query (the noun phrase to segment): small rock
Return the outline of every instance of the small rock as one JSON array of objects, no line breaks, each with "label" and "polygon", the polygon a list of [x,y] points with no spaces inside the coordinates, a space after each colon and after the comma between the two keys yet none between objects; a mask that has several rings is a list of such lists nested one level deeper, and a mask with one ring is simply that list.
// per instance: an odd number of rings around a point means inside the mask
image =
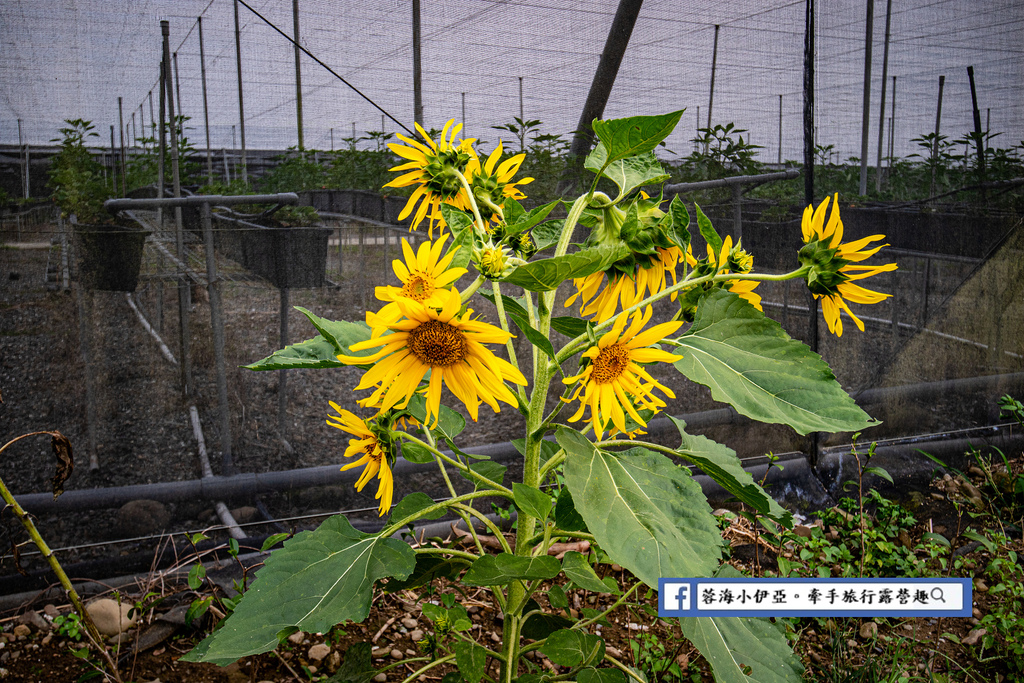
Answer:
[{"label": "small rock", "polygon": [[51,633],[45,636],[41,641],[41,645],[45,647],[46,646],[51,642],[53,638],[53,634]]},{"label": "small rock", "polygon": [[240,524],[245,524],[256,520],[259,514],[257,508],[250,506],[245,506],[232,509],[230,511],[231,516]]},{"label": "small rock", "polygon": [[294,645],[301,645],[305,638],[306,633],[299,631],[288,636],[287,641]]},{"label": "small rock", "polygon": [[912,549],[913,545],[909,533],[906,529],[901,528],[898,533],[898,541],[904,548],[908,549]]},{"label": "small rock", "polygon": [[171,516],[164,504],[153,500],[141,499],[130,501],[124,505],[117,511],[116,526],[117,532],[127,537],[147,535],[159,532],[165,529],[171,521]]},{"label": "small rock", "polygon": [[907,631],[911,631],[914,630],[914,626],[909,623],[905,623],[907,624],[903,624],[903,629]]},{"label": "small rock", "polygon": [[402,625],[406,628],[411,630],[418,628],[418,621],[410,617],[406,617],[401,620]]},{"label": "small rock", "polygon": [[933,499],[940,501],[945,500],[945,496],[942,494],[934,492],[930,494]]},{"label": "small rock", "polygon": [[812,527],[804,525],[794,525],[793,530],[795,534],[801,537],[806,538],[811,538],[812,534]]},{"label": "small rock", "polygon": [[867,621],[862,624],[859,630],[859,634],[862,639],[871,639],[876,637],[878,632],[878,628],[876,623],[872,621]]},{"label": "small rock", "polygon": [[33,627],[37,630],[43,632],[48,632],[52,625],[37,612],[33,610],[29,610],[18,617],[18,623],[25,624]]},{"label": "small rock", "polygon": [[127,616],[133,605],[124,602],[120,603],[112,599],[102,598],[91,602],[86,606],[86,610],[101,634],[105,636],[112,636],[123,632],[136,625],[136,618]]},{"label": "small rock", "polygon": [[982,613],[979,608],[975,607],[974,609],[973,607],[973,617],[977,619],[981,619],[982,617]]},{"label": "small rock", "polygon": [[620,565],[616,564],[613,563],[611,566],[611,570],[615,572],[619,572],[623,571],[623,569]]},{"label": "small rock", "polygon": [[18,637],[27,636],[31,634],[31,629],[27,625],[23,624],[18,624],[13,631],[14,635]]},{"label": "small rock", "polygon": [[409,656],[416,656],[417,652],[410,648],[405,649],[405,654]]},{"label": "small rock", "polygon": [[962,640],[962,644],[972,646],[976,645],[982,636],[986,635],[987,631],[986,629],[972,629],[966,637]]},{"label": "small rock", "polygon": [[479,606],[473,605],[467,608],[467,613],[471,614],[475,614],[480,611],[479,610]]},{"label": "small rock", "polygon": [[401,650],[395,649],[390,650],[390,658],[397,660],[402,660],[405,655]]},{"label": "small rock", "polygon": [[811,651],[810,656],[812,660],[816,664],[820,665],[823,663],[823,659],[821,655],[815,651]]},{"label": "small rock", "polygon": [[377,675],[372,679],[377,683],[384,683],[387,681],[387,677],[385,673],[381,673]]},{"label": "small rock", "polygon": [[622,652],[618,649],[614,647],[606,647],[606,653],[613,657],[618,658],[622,658]]},{"label": "small rock", "polygon": [[987,583],[982,579],[974,579],[974,589],[980,593],[986,593],[989,589]]},{"label": "small rock", "polygon": [[321,661],[331,653],[331,647],[322,643],[313,645],[309,648],[308,655],[309,659],[313,661]]},{"label": "small rock", "polygon": [[983,470],[976,466],[971,466],[967,472],[974,477],[980,478],[984,479],[985,477]]},{"label": "small rock", "polygon": [[495,643],[499,643],[501,642],[501,638],[495,633],[491,633],[490,636],[491,641]]},{"label": "small rock", "polygon": [[336,651],[332,651],[329,658],[328,664],[329,668],[333,671],[339,668],[341,663],[341,657],[340,653]]},{"label": "small rock", "polygon": [[847,646],[851,648],[851,649],[855,648],[859,645],[857,641],[853,639],[849,639],[848,641],[847,639]]},{"label": "small rock", "polygon": [[375,658],[382,658],[388,656],[389,650],[382,648],[376,648],[371,651],[371,656]]},{"label": "small rock", "polygon": [[960,486],[962,490],[967,498],[972,499],[976,498],[980,499],[981,497],[980,491],[972,483],[965,481],[963,481]]},{"label": "small rock", "polygon": [[52,618],[58,617],[59,613],[55,606],[52,604],[46,604],[43,609],[44,614]]},{"label": "small rock", "polygon": [[676,658],[675,662],[679,666],[680,670],[685,672],[689,665],[689,657],[687,653],[680,653]]},{"label": "small rock", "polygon": [[418,642],[423,639],[424,635],[423,631],[419,629],[416,629],[410,632],[410,637],[413,642]]},{"label": "small rock", "polygon": [[968,619],[969,623],[973,626],[976,626],[980,624],[980,620],[976,618],[972,617]]}]

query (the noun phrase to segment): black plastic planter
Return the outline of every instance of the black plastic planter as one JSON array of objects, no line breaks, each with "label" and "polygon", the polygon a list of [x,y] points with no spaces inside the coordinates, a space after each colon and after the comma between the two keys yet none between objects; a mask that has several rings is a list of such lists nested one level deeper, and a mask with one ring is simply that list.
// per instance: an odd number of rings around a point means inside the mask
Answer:
[{"label": "black plastic planter", "polygon": [[324,286],[328,243],[332,230],[322,226],[287,227],[272,219],[260,219],[256,221],[247,221],[220,216],[218,222],[215,241],[216,247],[226,256],[239,263],[250,272],[266,279],[278,288],[312,288]]},{"label": "black plastic planter", "polygon": [[130,225],[80,224],[73,222],[80,281],[82,288],[94,290],[134,292],[138,283],[144,243],[149,234],[147,230]]}]

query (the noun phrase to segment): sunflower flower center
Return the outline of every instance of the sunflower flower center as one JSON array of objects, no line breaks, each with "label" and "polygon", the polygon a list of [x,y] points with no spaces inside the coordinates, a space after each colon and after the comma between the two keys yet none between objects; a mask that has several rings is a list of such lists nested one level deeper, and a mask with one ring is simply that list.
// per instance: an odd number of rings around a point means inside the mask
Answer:
[{"label": "sunflower flower center", "polygon": [[630,362],[629,349],[621,344],[615,344],[601,350],[597,357],[593,361],[593,368],[591,379],[595,384],[604,384],[612,382],[623,375]]},{"label": "sunflower flower center", "polygon": [[414,356],[427,365],[433,367],[449,367],[462,361],[466,356],[468,351],[466,338],[460,330],[450,324],[437,320],[429,320],[409,332],[408,348]]},{"label": "sunflower flower center", "polygon": [[414,273],[404,284],[401,291],[402,296],[416,301],[421,302],[428,298],[433,292],[435,288],[433,279],[421,273]]}]

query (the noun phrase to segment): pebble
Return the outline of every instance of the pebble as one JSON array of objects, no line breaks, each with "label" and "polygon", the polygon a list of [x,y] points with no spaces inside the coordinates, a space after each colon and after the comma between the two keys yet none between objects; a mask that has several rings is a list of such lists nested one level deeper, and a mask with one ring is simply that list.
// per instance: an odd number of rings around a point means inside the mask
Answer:
[{"label": "pebble", "polygon": [[973,617],[980,620],[982,617],[982,613],[979,608],[975,607],[974,609],[973,607]]},{"label": "pebble", "polygon": [[331,647],[325,644],[322,643],[316,644],[310,647],[308,654],[309,659],[315,661],[321,661],[331,653]]},{"label": "pebble", "polygon": [[384,683],[387,681],[387,677],[385,673],[381,673],[377,675],[372,679],[377,683]]},{"label": "pebble", "polygon": [[976,645],[982,636],[986,635],[987,631],[986,629],[972,629],[966,637],[962,640],[962,644],[971,646]]},{"label": "pebble", "polygon": [[371,656],[375,658],[382,658],[388,655],[389,651],[384,648],[376,648],[371,651]]},{"label": "pebble", "polygon": [[606,653],[612,657],[621,658],[623,653],[618,649],[614,647],[610,647],[606,647]]},{"label": "pebble", "polygon": [[501,642],[501,638],[495,633],[491,633],[490,636],[491,641],[495,643],[499,643]]},{"label": "pebble", "polygon": [[988,592],[989,588],[986,582],[982,579],[974,579],[974,589],[980,593]]},{"label": "pebble", "polygon": [[405,655],[401,650],[395,649],[390,650],[390,658],[397,660],[402,660]]},{"label": "pebble", "polygon": [[305,632],[299,631],[288,636],[287,641],[294,645],[301,645],[305,638]]},{"label": "pebble", "polygon": [[945,496],[943,494],[937,493],[930,493],[931,497],[936,500],[940,501],[945,500]]},{"label": "pebble", "polygon": [[128,613],[133,606],[124,602],[120,603],[108,598],[102,598],[89,603],[86,609],[100,633],[105,636],[114,636],[135,626],[136,620],[134,616],[129,618]]},{"label": "pebble", "polygon": [[18,637],[24,636],[28,636],[31,632],[30,628],[24,624],[18,624],[13,631],[14,635]]},{"label": "pebble", "polygon": [[60,614],[53,604],[48,604],[44,606],[43,611],[48,617],[54,618]]},{"label": "pebble", "polygon": [[857,641],[853,639],[849,639],[847,642],[847,646],[851,648],[855,648],[859,645]]},{"label": "pebble", "polygon": [[613,563],[611,566],[611,570],[615,572],[619,572],[623,571],[623,569],[620,565]]},{"label": "pebble", "polygon": [[410,637],[413,642],[417,642],[423,639],[424,635],[423,631],[419,629],[416,629],[410,632]]},{"label": "pebble", "polygon": [[914,630],[914,626],[908,623],[903,625],[903,629],[907,631],[911,631]]},{"label": "pebble", "polygon": [[475,614],[480,611],[479,610],[479,606],[475,605],[474,605],[467,608],[467,613],[471,614]]},{"label": "pebble", "polygon": [[811,659],[817,664],[821,665],[823,662],[823,657],[818,653],[813,650],[810,654]]},{"label": "pebble", "polygon": [[418,621],[415,619],[410,617],[406,617],[401,620],[403,626],[408,629],[416,629],[418,626]]},{"label": "pebble", "polygon": [[45,647],[46,646],[52,641],[53,635],[51,634],[47,634],[43,639],[40,644]]},{"label": "pebble", "polygon": [[405,654],[409,656],[416,656],[417,653],[416,650],[410,649],[412,648],[408,648],[405,650]]},{"label": "pebble", "polygon": [[872,621],[867,621],[862,624],[859,630],[859,634],[862,639],[871,639],[876,637],[878,632],[878,628],[876,623]]}]

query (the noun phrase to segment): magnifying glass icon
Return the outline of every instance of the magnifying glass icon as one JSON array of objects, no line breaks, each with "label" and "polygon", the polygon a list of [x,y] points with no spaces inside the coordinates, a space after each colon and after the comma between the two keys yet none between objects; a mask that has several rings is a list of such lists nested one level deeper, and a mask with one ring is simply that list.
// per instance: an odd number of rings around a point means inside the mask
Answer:
[{"label": "magnifying glass icon", "polygon": [[931,590],[930,594],[932,599],[940,602],[945,603],[944,594],[942,588],[936,587]]}]

